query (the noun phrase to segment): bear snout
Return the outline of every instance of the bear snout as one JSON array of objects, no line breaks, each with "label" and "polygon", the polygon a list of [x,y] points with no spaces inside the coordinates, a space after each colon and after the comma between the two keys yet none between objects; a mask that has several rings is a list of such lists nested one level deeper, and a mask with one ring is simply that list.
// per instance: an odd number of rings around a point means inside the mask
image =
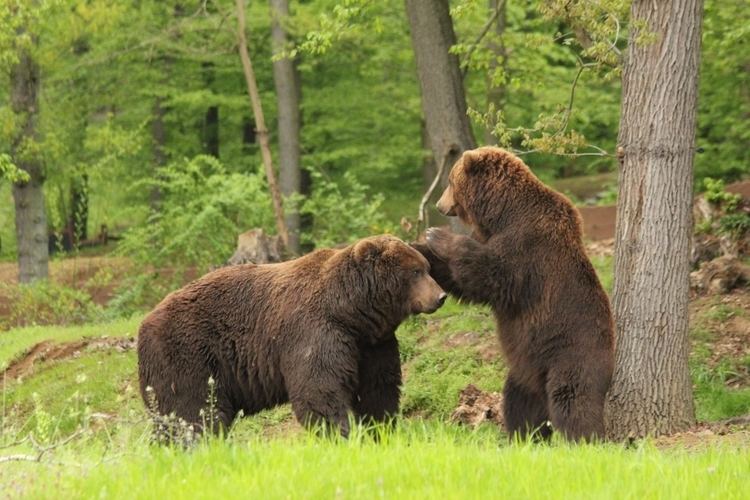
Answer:
[{"label": "bear snout", "polygon": [[455,216],[457,215],[455,207],[456,204],[453,196],[452,189],[449,185],[443,193],[436,205],[439,212],[446,216]]},{"label": "bear snout", "polygon": [[430,277],[426,275],[426,278],[418,285],[414,291],[414,297],[412,301],[412,313],[415,314],[423,313],[430,314],[434,312],[438,309],[445,303],[447,296],[446,292]]}]

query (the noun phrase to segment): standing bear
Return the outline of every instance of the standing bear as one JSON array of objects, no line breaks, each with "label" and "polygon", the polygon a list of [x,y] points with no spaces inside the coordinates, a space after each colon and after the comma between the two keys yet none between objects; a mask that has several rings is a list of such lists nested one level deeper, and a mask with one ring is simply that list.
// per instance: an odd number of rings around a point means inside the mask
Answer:
[{"label": "standing bear", "polygon": [[[305,425],[321,424],[348,435],[350,411],[356,418],[382,421],[398,412],[401,378],[400,358],[395,330],[409,314],[432,313],[443,304],[446,294],[430,276],[428,261],[418,252],[395,237],[379,236],[364,239],[343,249],[322,249],[288,262],[265,265],[246,264],[216,270],[166,297],[144,320],[138,334],[138,360],[141,396],[161,415],[175,414],[200,432],[210,425],[211,429],[228,428],[241,410],[247,415],[290,401],[296,418]],[[206,407],[210,396],[213,402],[211,411]]]},{"label": "standing bear", "polygon": [[426,242],[412,245],[427,257],[432,267],[431,274],[445,290],[465,300],[490,305],[494,312],[500,341],[509,369],[504,391],[504,418],[509,435],[523,437],[535,432],[545,439],[551,434],[547,422],[571,440],[602,438],[604,433],[603,410],[614,367],[614,328],[609,301],[583,248],[580,215],[568,199],[542,184],[520,159],[504,149],[485,147],[464,153],[450,171],[449,184],[437,204],[439,212],[449,216],[457,216],[472,229],[471,238],[433,227],[427,231]]}]

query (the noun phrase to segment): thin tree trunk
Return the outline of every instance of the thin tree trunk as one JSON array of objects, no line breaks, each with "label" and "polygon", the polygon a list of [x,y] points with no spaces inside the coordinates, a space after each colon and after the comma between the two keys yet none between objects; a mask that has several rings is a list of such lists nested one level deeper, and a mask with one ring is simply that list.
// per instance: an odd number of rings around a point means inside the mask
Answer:
[{"label": "thin tree trunk", "polygon": [[255,129],[255,125],[252,117],[248,117],[243,119],[242,134],[242,149],[246,152],[251,151],[254,146],[257,142],[256,134]]},{"label": "thin tree trunk", "polygon": [[[203,139],[204,151],[209,155],[219,158],[219,107],[216,105],[212,105],[207,108],[204,118]],[[214,63],[210,62],[203,62],[202,65],[206,88],[211,89],[215,78],[214,71]]]},{"label": "thin tree trunk", "polygon": [[[301,123],[300,106],[301,85],[295,59],[283,58],[273,61],[273,73],[278,105],[279,153],[279,181],[282,194],[286,196],[302,193],[302,180],[300,164],[300,127]],[[273,51],[277,54],[287,48],[288,41],[286,32],[281,22],[290,16],[288,0],[270,0],[272,20],[272,33]],[[285,218],[289,234],[288,248],[292,253],[300,254],[300,215],[296,206],[286,206]]]},{"label": "thin tree trunk", "polygon": [[[494,57],[490,60],[490,69],[487,81],[487,94],[488,104],[492,104],[497,112],[505,108],[506,89],[506,83],[494,84],[491,80],[491,74],[500,69],[504,75],[507,75],[507,52],[504,41],[505,30],[507,21],[506,12],[507,0],[489,0],[489,6],[492,11],[498,11],[494,27],[494,38],[490,44],[491,49]],[[495,144],[497,140],[492,134],[492,129],[488,127],[485,131],[485,144]]]},{"label": "thin tree trunk", "polygon": [[[84,170],[74,174],[70,181],[70,210],[67,216],[66,226],[65,230],[69,235],[70,244],[72,248],[78,247],[79,243],[87,238],[88,234],[87,230],[89,210],[88,187],[88,175]],[[83,155],[83,147],[89,112],[86,106],[84,106],[76,136],[76,141],[79,155]],[[81,57],[90,51],[90,47],[86,38],[82,37],[73,42],[73,51],[76,56]],[[73,79],[73,85],[85,85],[84,77]]]},{"label": "thin tree trunk", "polygon": [[634,0],[631,9],[631,27],[640,20],[657,39],[651,43],[636,42],[641,30],[633,29],[630,35],[628,59],[623,73],[623,95],[618,152],[620,171],[617,219],[613,305],[618,335],[615,372],[607,407],[607,432],[615,439],[672,433],[688,428],[695,420],[688,363],[688,331],[689,251],[692,228],[691,210],[699,60],[703,0]]},{"label": "thin tree trunk", "polygon": [[259,141],[263,163],[272,199],[278,232],[285,247],[289,249],[289,236],[284,215],[282,199],[277,183],[272,163],[272,159],[267,128],[266,127],[259,94],[251,60],[247,49],[245,13],[245,0],[236,0],[236,7],[238,23],[237,37],[239,54],[242,62],[245,78],[256,125],[257,136]]},{"label": "thin tree trunk", "polygon": [[[152,110],[152,115],[151,130],[154,179],[158,179],[160,174],[159,170],[166,165],[167,160],[166,149],[166,130],[164,118],[166,114],[166,110],[163,104],[164,98],[159,95],[154,102]],[[154,185],[149,194],[149,202],[151,210],[157,211],[161,203],[162,195],[161,190],[158,186]]]},{"label": "thin tree trunk", "polygon": [[88,203],[88,175],[84,173],[74,177],[71,181],[70,192],[70,196],[71,202],[70,207],[70,211],[66,225],[66,231],[69,232],[71,244],[74,248],[83,240],[87,238],[87,230],[89,206]]},{"label": "thin tree trunk", "polygon": [[11,106],[20,123],[19,133],[14,139],[11,150],[14,162],[19,168],[27,172],[30,178],[27,182],[14,183],[13,190],[19,271],[19,283],[27,283],[48,277],[48,233],[43,186],[44,180],[43,167],[39,155],[25,149],[37,139],[36,122],[38,111],[39,69],[28,50],[22,50],[17,64],[11,69]]},{"label": "thin tree trunk", "polygon": [[[447,186],[447,176],[451,167],[464,151],[476,147],[467,112],[467,107],[458,58],[448,50],[457,43],[449,10],[448,0],[406,0],[406,7],[422,96],[422,107],[434,160],[438,165],[445,163],[441,184]],[[463,230],[457,218],[451,218],[451,224],[455,230]]]}]

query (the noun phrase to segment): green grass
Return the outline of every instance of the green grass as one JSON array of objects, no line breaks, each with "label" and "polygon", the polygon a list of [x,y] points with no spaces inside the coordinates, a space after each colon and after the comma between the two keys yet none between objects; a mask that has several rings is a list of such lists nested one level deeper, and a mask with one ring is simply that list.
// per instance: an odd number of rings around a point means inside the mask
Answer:
[{"label": "green grass", "polygon": [[472,383],[484,390],[497,391],[501,389],[503,378],[503,364],[498,355],[482,357],[482,350],[497,345],[494,322],[487,308],[458,303],[450,299],[440,310],[431,316],[421,316],[413,318],[403,324],[397,333],[406,375],[401,405],[403,414],[447,418],[456,406],[460,390]]},{"label": "green grass", "polygon": [[603,287],[608,294],[612,294],[614,278],[613,269],[613,256],[600,255],[598,256],[591,256],[591,262],[595,269]]},{"label": "green grass", "polygon": [[93,337],[114,336],[119,337],[136,335],[138,326],[142,318],[137,316],[129,319],[118,320],[113,322],[61,327],[62,326],[37,326],[12,329],[5,332],[0,332],[0,369],[4,368],[15,358],[22,354],[37,343],[46,340],[53,340],[57,342],[65,342],[79,339],[85,337]]},{"label": "green grass", "polygon": [[0,428],[15,427],[18,432],[25,433],[33,431],[39,434],[41,426],[50,426],[43,430],[51,439],[60,438],[70,434],[80,426],[88,425],[92,412],[108,416],[127,416],[135,413],[145,414],[138,390],[135,352],[100,351],[85,352],[78,358],[72,358],[45,364],[37,368],[33,376],[20,383],[8,383],[3,395],[3,412],[0,418]]},{"label": "green grass", "polygon": [[727,384],[731,378],[739,374],[750,372],[750,356],[734,357],[727,355],[714,359],[715,342],[720,334],[719,326],[734,316],[748,317],[750,311],[722,303],[719,296],[706,299],[699,312],[693,319],[690,332],[691,344],[690,368],[693,380],[696,416],[701,421],[711,421],[724,419],[735,416],[750,414],[750,387],[732,387]]},{"label": "green grass", "polygon": [[680,449],[662,451],[647,443],[629,450],[617,445],[508,445],[489,429],[473,432],[452,426],[417,421],[382,434],[378,442],[359,434],[347,441],[319,439],[307,434],[269,440],[257,437],[246,440],[212,440],[191,451],[146,446],[142,440],[133,442],[128,450],[111,450],[112,443],[94,442],[75,443],[53,455],[59,465],[7,464],[0,471],[0,482],[9,494],[14,492],[36,498],[292,498],[639,498],[742,498],[750,489],[750,450],[723,446],[688,452]]},{"label": "green grass", "polygon": [[[628,449],[612,444],[592,446],[508,444],[503,431],[487,423],[473,430],[448,422],[461,390],[470,383],[489,391],[500,391],[505,377],[503,363],[499,355],[493,319],[489,309],[450,301],[433,315],[412,317],[398,331],[405,377],[402,401],[403,414],[394,431],[380,430],[377,443],[358,430],[349,441],[318,438],[295,425],[288,404],[238,421],[227,440],[208,440],[190,451],[150,446],[147,421],[137,388],[135,352],[85,350],[80,357],[37,365],[34,373],[21,382],[9,381],[3,391],[0,447],[31,432],[40,441],[53,444],[79,428],[87,432],[45,456],[43,463],[0,463],[0,497],[69,498],[107,497],[120,498],[211,498],[225,496],[276,498],[370,498],[374,497],[435,498],[741,498],[750,487],[750,447],[702,444],[699,450],[658,449],[648,441]],[[717,365],[709,365],[715,333],[711,323],[746,311],[712,308],[693,327],[691,365],[699,420],[721,419],[750,412],[750,389],[727,388],[726,379],[739,368],[750,364],[750,358],[724,359]],[[0,362],[3,366],[41,340],[70,341],[86,336],[134,336],[140,317],[87,326],[22,328],[0,333]],[[606,288],[611,288],[611,257],[593,260]],[[0,456],[34,452],[27,444],[0,450]]]}]

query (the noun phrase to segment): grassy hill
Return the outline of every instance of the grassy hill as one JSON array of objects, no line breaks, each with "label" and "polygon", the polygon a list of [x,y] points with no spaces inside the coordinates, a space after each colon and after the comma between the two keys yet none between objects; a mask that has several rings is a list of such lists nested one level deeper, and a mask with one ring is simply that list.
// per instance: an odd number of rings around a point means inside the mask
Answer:
[{"label": "grassy hill", "polygon": [[[505,496],[531,498],[555,496],[712,497],[731,498],[750,488],[750,433],[744,425],[706,424],[683,436],[640,442],[630,447],[615,445],[590,446],[509,444],[501,428],[488,421],[474,428],[457,424],[450,419],[461,392],[469,383],[486,392],[501,391],[505,371],[495,337],[493,321],[487,309],[450,302],[434,315],[411,318],[398,331],[405,377],[401,417],[395,430],[377,429],[378,440],[360,430],[348,441],[318,438],[298,427],[287,405],[240,420],[225,440],[208,439],[190,451],[149,445],[149,422],[137,391],[136,358],[132,341],[142,316],[100,324],[27,327],[0,333],[0,366],[7,369],[3,384],[0,449],[0,483],[4,496],[65,497],[213,497],[224,494],[272,497],[490,497]],[[715,421],[750,413],[750,357],[747,351],[750,316],[750,291],[738,290],[728,295],[697,298],[692,304],[692,366],[698,419]],[[594,260],[607,287],[611,284],[611,258],[598,256]]]}]

